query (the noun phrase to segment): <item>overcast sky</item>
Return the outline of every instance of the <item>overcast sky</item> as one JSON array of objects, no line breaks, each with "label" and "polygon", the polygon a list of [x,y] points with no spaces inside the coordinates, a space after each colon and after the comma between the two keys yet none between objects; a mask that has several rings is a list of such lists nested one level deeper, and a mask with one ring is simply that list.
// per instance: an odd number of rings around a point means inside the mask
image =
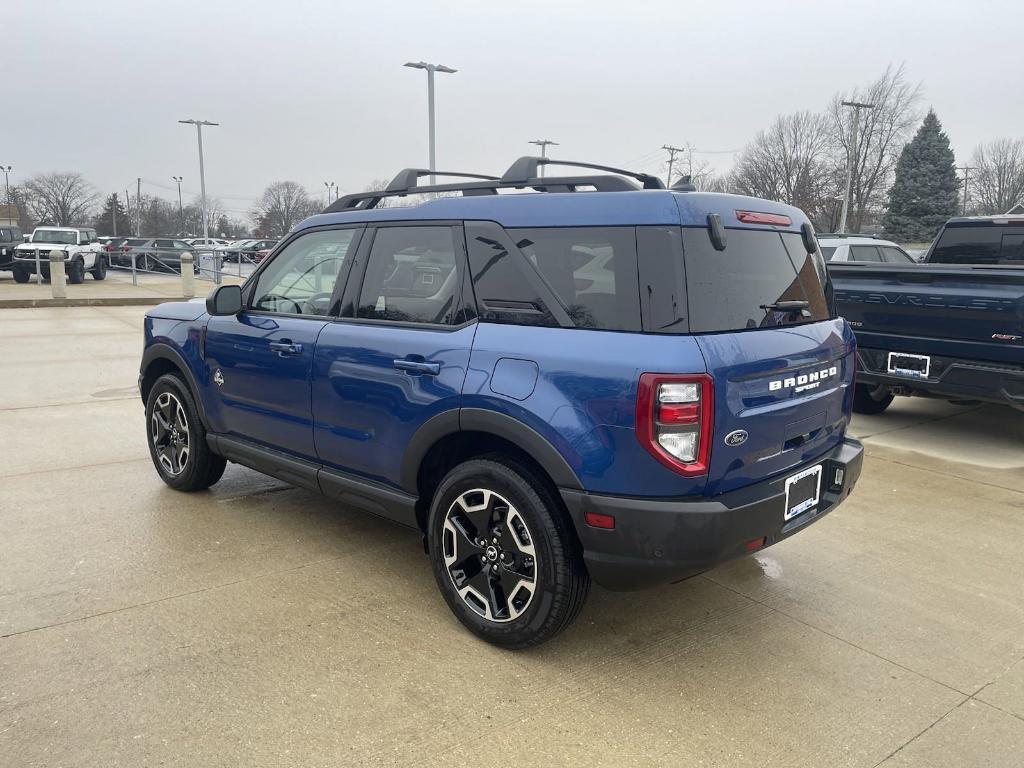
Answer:
[{"label": "overcast sky", "polygon": [[221,123],[204,131],[208,190],[240,217],[268,182],[291,179],[322,195],[324,180],[357,192],[375,178],[389,178],[402,167],[427,165],[426,74],[401,67],[409,59],[444,63],[460,71],[437,77],[438,168],[499,173],[517,156],[535,152],[528,140],[547,137],[562,143],[549,154],[663,172],[662,144],[690,144],[722,171],[730,167],[733,153],[781,112],[824,108],[834,92],[873,80],[891,63],[905,63],[909,78],[924,83],[924,107],[933,105],[962,163],[977,143],[1004,136],[1024,136],[1023,58],[1019,2],[827,1],[589,2],[414,2],[149,0],[5,0],[0,10],[4,57],[0,163],[14,165],[12,184],[35,172],[79,170],[102,191],[123,191],[142,176],[144,192],[174,197],[172,175],[183,175],[186,196],[199,190],[195,131],[176,120],[194,117]]}]

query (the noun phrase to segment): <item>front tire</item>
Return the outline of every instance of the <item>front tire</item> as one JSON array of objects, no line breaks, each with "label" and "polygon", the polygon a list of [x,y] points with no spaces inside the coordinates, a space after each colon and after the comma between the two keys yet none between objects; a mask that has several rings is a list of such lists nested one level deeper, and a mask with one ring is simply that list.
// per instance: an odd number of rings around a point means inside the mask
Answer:
[{"label": "front tire", "polygon": [[165,374],[155,382],[147,398],[146,413],[147,440],[153,463],[162,480],[171,487],[183,491],[203,490],[217,482],[223,474],[226,464],[225,459],[212,453],[206,441],[206,431],[199,416],[195,403],[185,383],[176,374]]},{"label": "front tire", "polygon": [[468,461],[450,470],[433,497],[428,525],[429,548],[435,579],[452,612],[473,633],[489,642],[512,650],[539,644],[555,636],[575,620],[587,598],[590,582],[572,526],[557,497],[533,470],[501,456]]},{"label": "front tire", "polygon": [[890,388],[884,385],[856,384],[854,394],[853,410],[857,413],[868,415],[879,414],[886,410],[893,401],[894,396]]},{"label": "front tire", "polygon": [[71,284],[80,284],[84,282],[85,276],[84,262],[80,258],[68,263],[68,282]]},{"label": "front tire", "polygon": [[30,273],[20,266],[16,265],[13,268],[13,276],[16,283],[23,284],[28,283],[30,278]]}]

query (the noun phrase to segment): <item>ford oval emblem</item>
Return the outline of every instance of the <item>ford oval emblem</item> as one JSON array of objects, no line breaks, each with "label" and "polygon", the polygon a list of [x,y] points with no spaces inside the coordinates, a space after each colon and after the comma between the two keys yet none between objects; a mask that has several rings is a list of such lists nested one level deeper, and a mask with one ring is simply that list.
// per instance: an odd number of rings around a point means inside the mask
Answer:
[{"label": "ford oval emblem", "polygon": [[731,432],[725,436],[724,441],[726,445],[733,447],[741,445],[748,439],[748,433],[744,430],[740,429]]}]

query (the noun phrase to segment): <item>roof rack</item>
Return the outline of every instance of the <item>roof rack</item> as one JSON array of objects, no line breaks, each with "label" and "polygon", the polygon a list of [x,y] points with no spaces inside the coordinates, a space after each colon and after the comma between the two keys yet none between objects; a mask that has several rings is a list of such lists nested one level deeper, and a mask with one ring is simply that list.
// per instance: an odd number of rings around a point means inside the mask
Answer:
[{"label": "roof rack", "polygon": [[[384,189],[352,194],[341,197],[323,211],[328,213],[375,208],[384,198],[428,193],[461,192],[463,196],[494,195],[499,189],[530,188],[540,192],[575,192],[580,186],[600,191],[636,191],[639,187],[623,175],[637,180],[644,189],[666,189],[660,179],[645,173],[635,172],[608,166],[572,161],[563,161],[542,157],[524,156],[515,161],[501,177],[471,173],[432,171],[425,169],[405,169],[399,172]],[[541,165],[557,165],[601,170],[615,175],[540,177],[538,173]],[[424,176],[449,176],[474,179],[468,182],[419,186],[418,181]]]}]

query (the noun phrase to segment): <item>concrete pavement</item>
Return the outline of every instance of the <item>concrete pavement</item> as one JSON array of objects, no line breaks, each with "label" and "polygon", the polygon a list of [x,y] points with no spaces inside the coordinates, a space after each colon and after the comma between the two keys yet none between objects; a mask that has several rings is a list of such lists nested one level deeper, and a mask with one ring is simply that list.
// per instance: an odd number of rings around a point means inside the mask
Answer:
[{"label": "concrete pavement", "polygon": [[234,465],[209,493],[175,493],[159,482],[146,453],[141,405],[135,391],[143,308],[0,309],[0,764],[16,766],[494,765],[691,766],[1011,767],[1024,761],[1024,416],[1005,409],[900,400],[884,415],[854,422],[869,449],[862,481],[851,500],[821,523],[769,550],[675,586],[630,595],[595,591],[578,622],[558,639],[531,652],[505,653],[477,641],[450,618],[415,535]]}]

